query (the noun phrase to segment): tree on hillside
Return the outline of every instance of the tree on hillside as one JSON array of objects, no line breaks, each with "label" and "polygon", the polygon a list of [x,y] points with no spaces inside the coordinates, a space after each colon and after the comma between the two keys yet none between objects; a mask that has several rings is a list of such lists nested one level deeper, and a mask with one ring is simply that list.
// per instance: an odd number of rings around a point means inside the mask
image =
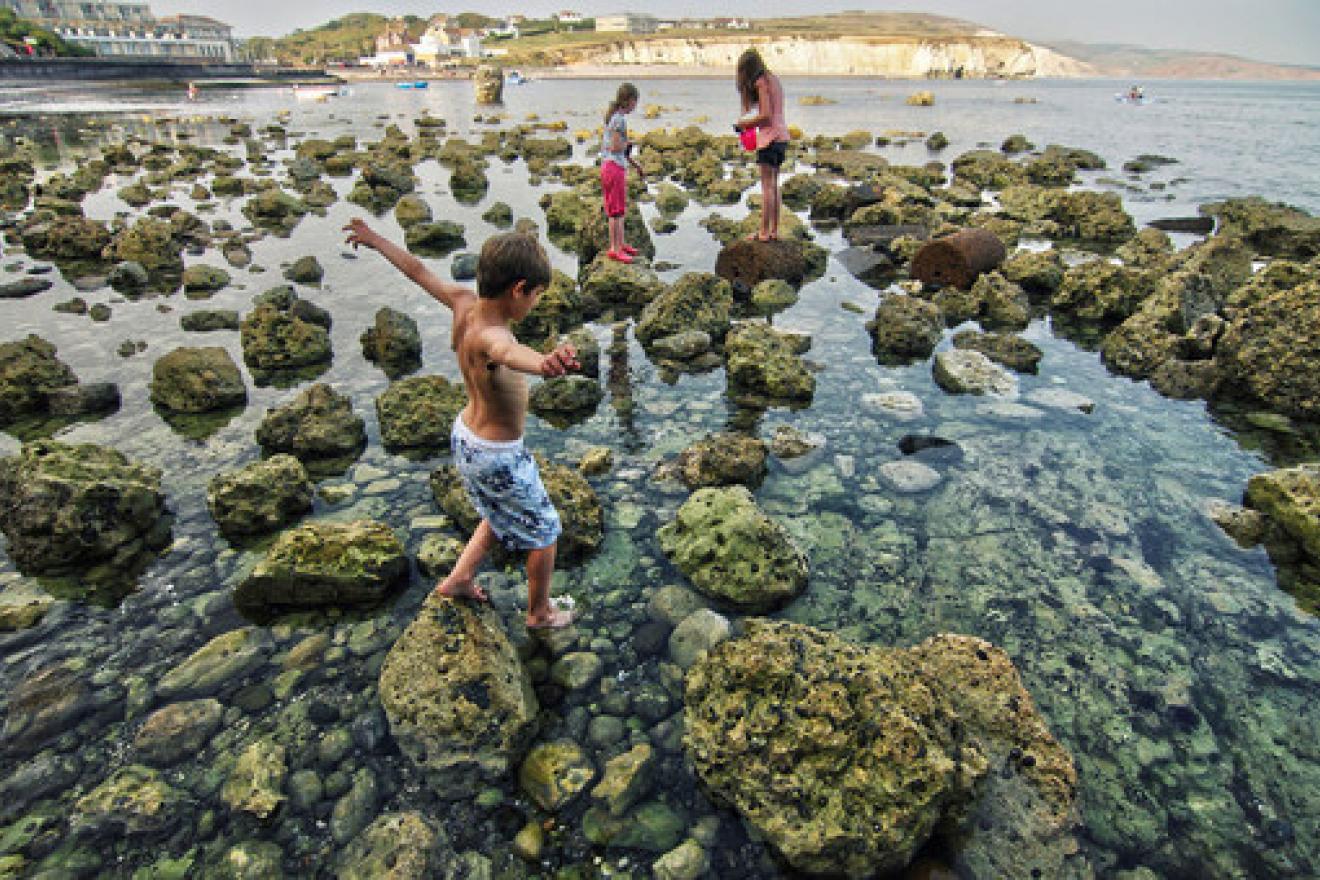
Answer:
[{"label": "tree on hillside", "polygon": [[9,46],[20,55],[27,54],[27,47],[31,46],[36,54],[49,56],[72,57],[86,57],[94,54],[89,48],[67,42],[52,32],[28,20],[20,18],[10,9],[3,7],[0,11],[0,41]]}]

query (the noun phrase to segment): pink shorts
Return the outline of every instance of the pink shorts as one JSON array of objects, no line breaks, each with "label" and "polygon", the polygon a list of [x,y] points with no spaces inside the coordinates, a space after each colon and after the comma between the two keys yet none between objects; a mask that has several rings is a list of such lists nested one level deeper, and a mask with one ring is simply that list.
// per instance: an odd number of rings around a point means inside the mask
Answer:
[{"label": "pink shorts", "polygon": [[602,163],[601,172],[601,180],[605,211],[608,217],[624,216],[626,210],[626,170],[613,161],[607,160]]}]

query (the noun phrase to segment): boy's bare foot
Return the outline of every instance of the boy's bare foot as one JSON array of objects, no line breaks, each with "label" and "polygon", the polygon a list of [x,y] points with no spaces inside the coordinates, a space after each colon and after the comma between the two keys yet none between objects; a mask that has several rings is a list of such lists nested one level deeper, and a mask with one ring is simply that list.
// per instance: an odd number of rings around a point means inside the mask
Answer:
[{"label": "boy's bare foot", "polygon": [[482,587],[472,578],[456,578],[452,574],[436,586],[434,593],[451,598],[466,598],[481,602],[489,602],[489,597]]},{"label": "boy's bare foot", "polygon": [[573,623],[574,617],[572,610],[552,608],[542,616],[533,617],[530,613],[526,619],[526,625],[528,629],[554,629],[566,627]]}]

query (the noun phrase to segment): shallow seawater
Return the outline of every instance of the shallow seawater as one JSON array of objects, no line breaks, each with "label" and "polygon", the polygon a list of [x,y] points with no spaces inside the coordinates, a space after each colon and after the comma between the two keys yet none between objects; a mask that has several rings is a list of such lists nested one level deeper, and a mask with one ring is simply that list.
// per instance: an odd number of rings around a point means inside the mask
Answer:
[{"label": "shallow seawater", "polygon": [[[659,744],[662,782],[653,794],[692,827],[719,823],[711,876],[779,876],[781,872],[732,815],[710,806],[673,745],[681,702],[658,659],[635,646],[654,589],[684,580],[665,560],[654,537],[685,497],[652,479],[655,466],[705,433],[737,424],[768,438],[778,424],[825,435],[826,448],[803,469],[773,463],[756,497],[810,556],[810,588],[780,616],[837,631],[854,641],[905,646],[942,631],[982,636],[1008,651],[1053,730],[1078,763],[1084,848],[1100,876],[1146,865],[1160,876],[1316,876],[1320,866],[1320,626],[1279,589],[1263,550],[1240,550],[1205,515],[1207,500],[1239,501],[1247,478],[1271,464],[1197,403],[1165,400],[1145,385],[1109,375],[1096,357],[1035,322],[1024,334],[1046,352],[1037,376],[1021,376],[1019,408],[940,391],[926,363],[894,368],[876,363],[864,324],[882,295],[833,263],[774,324],[812,334],[818,389],[810,408],[747,413],[726,398],[723,372],[664,377],[629,336],[626,356],[609,357],[610,325],[593,325],[611,392],[590,419],[561,431],[529,416],[528,444],[567,464],[593,444],[614,449],[614,469],[592,480],[606,511],[606,541],[598,556],[555,577],[583,611],[580,646],[605,660],[600,688],[547,701],[542,739],[586,739],[592,719],[611,714],[623,722],[613,746],[585,746],[599,764],[634,740]],[[346,843],[329,830],[335,805],[365,768],[376,785],[364,816],[417,808],[446,828],[453,851],[481,851],[518,877],[509,843],[529,819],[546,819],[511,783],[481,803],[440,803],[387,737],[375,690],[381,661],[430,588],[420,577],[383,609],[299,617],[269,626],[262,665],[217,687],[225,724],[201,754],[164,774],[188,796],[172,831],[158,839],[94,843],[64,834],[69,805],[133,758],[131,746],[161,676],[213,637],[245,624],[229,595],[258,552],[228,547],[204,507],[207,480],[259,457],[253,434],[265,412],[298,392],[248,383],[248,407],[202,441],[184,438],[155,414],[146,394],[153,361],[179,345],[223,345],[242,364],[237,332],[182,333],[178,316],[197,308],[246,308],[253,296],[281,282],[280,266],[311,253],[327,268],[324,284],[298,292],[333,313],[335,362],[324,375],[366,420],[370,446],[346,473],[320,482],[352,487],[344,503],[318,501],[314,517],[383,519],[415,550],[437,512],[425,478],[444,457],[417,462],[382,450],[373,402],[389,381],[361,357],[358,336],[386,304],[414,316],[424,333],[424,372],[459,378],[448,347],[449,315],[374,254],[346,251],[339,228],[362,209],[343,201],[351,181],[330,179],[342,198],[321,217],[308,215],[289,236],[253,243],[254,269],[230,271],[235,283],[203,303],[175,296],[123,302],[106,288],[81,295],[114,311],[105,325],[49,309],[76,294],[66,279],[32,299],[0,302],[4,341],[40,333],[84,381],[118,382],[124,405],[114,416],[62,429],[59,440],[106,444],[164,471],[163,488],[177,517],[172,547],[144,573],[137,591],[111,607],[62,602],[36,629],[0,637],[0,695],[37,669],[70,658],[91,684],[86,714],[37,756],[0,755],[0,779],[55,754],[73,771],[68,782],[0,818],[38,825],[25,850],[32,864],[93,865],[92,873],[125,876],[160,859],[190,858],[199,877],[240,841],[274,841],[289,875],[330,875]],[[1295,179],[1316,160],[1320,88],[1166,83],[1146,87],[1162,101],[1136,108],[1112,102],[1115,83],[935,83],[936,108],[906,108],[901,97],[927,85],[857,80],[793,80],[789,121],[822,132],[944,129],[953,143],[941,159],[1021,131],[1034,141],[1092,148],[1112,167],[1087,179],[1124,178],[1118,166],[1139,153],[1164,153],[1181,161],[1120,187],[1137,220],[1193,213],[1200,201],[1254,193],[1320,210],[1317,179]],[[287,108],[291,134],[376,140],[387,122],[410,126],[423,107],[449,120],[451,133],[479,132],[467,84],[441,83],[415,94],[370,84],[328,104],[296,105],[285,91],[209,92],[194,106],[158,94],[105,91],[73,97],[28,96],[1,107],[0,137],[35,138],[52,164],[75,162],[81,146],[131,135],[219,146],[228,126],[196,117],[227,115],[262,125]],[[287,745],[290,770],[314,771],[324,794],[305,806],[287,805],[266,824],[228,811],[218,789],[238,753],[263,735]],[[479,215],[497,199],[544,226],[537,198],[560,184],[531,184],[524,163],[491,162],[489,195],[476,207],[456,204],[438,163],[419,164],[420,189],[440,218],[464,223],[471,251],[494,230]],[[614,83],[547,81],[506,89],[508,125],[530,114],[593,128]],[[548,835],[544,868],[578,864],[599,875],[646,874],[655,853],[595,849],[581,834],[581,802],[562,812]],[[736,109],[724,80],[643,81],[643,101],[669,108],[655,121],[633,118],[634,131],[710,116],[710,129]],[[943,479],[928,493],[898,496],[877,475],[907,434],[932,434],[957,443],[961,456],[918,453]],[[665,278],[712,269],[719,245],[697,222],[714,211],[740,217],[746,209],[691,204],[671,235],[656,236],[657,258],[678,265]],[[291,648],[319,632],[331,640],[323,663],[290,682],[281,664]],[[490,569],[484,577],[499,608],[513,619],[525,597],[521,571]],[[864,396],[893,389],[916,394],[925,414],[905,423],[867,407]],[[107,221],[126,208],[113,179],[83,203],[89,215]],[[1032,403],[1035,392],[1062,388],[1095,401],[1091,414]],[[921,143],[881,150],[894,161],[918,165],[929,158]],[[234,198],[200,216],[247,225]],[[795,108],[795,97],[815,92],[837,99],[833,107]],[[123,339],[147,340],[147,351],[125,360],[115,353]],[[25,581],[0,555],[0,587]],[[550,248],[555,266],[575,275],[576,257]],[[837,231],[816,236],[831,251],[845,246]],[[354,745],[341,754],[322,745],[348,734]],[[18,450],[18,439],[0,434],[0,455]],[[388,214],[377,223],[391,237],[400,232]],[[194,209],[184,186],[169,201]],[[218,252],[192,261],[225,266]],[[29,263],[7,252],[0,267]]]}]

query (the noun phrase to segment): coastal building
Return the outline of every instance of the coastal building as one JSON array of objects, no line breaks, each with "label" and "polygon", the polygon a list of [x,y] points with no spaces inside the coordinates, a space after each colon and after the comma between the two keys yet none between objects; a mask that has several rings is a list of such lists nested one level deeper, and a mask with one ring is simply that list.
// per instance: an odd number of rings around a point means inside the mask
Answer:
[{"label": "coastal building", "polygon": [[151,13],[148,3],[137,0],[0,0],[0,8],[12,9],[17,16],[30,20],[50,30],[68,42],[84,46],[103,56],[161,58],[232,62],[238,56],[231,26],[213,18],[197,15],[179,15],[157,18]]},{"label": "coastal building", "polygon": [[595,31],[600,32],[620,32],[640,34],[657,32],[657,19],[649,14],[627,13],[610,15],[597,16],[595,20]]},{"label": "coastal building", "polygon": [[582,23],[585,18],[578,12],[569,10],[565,10],[553,14],[552,18],[561,24],[574,25]]}]

